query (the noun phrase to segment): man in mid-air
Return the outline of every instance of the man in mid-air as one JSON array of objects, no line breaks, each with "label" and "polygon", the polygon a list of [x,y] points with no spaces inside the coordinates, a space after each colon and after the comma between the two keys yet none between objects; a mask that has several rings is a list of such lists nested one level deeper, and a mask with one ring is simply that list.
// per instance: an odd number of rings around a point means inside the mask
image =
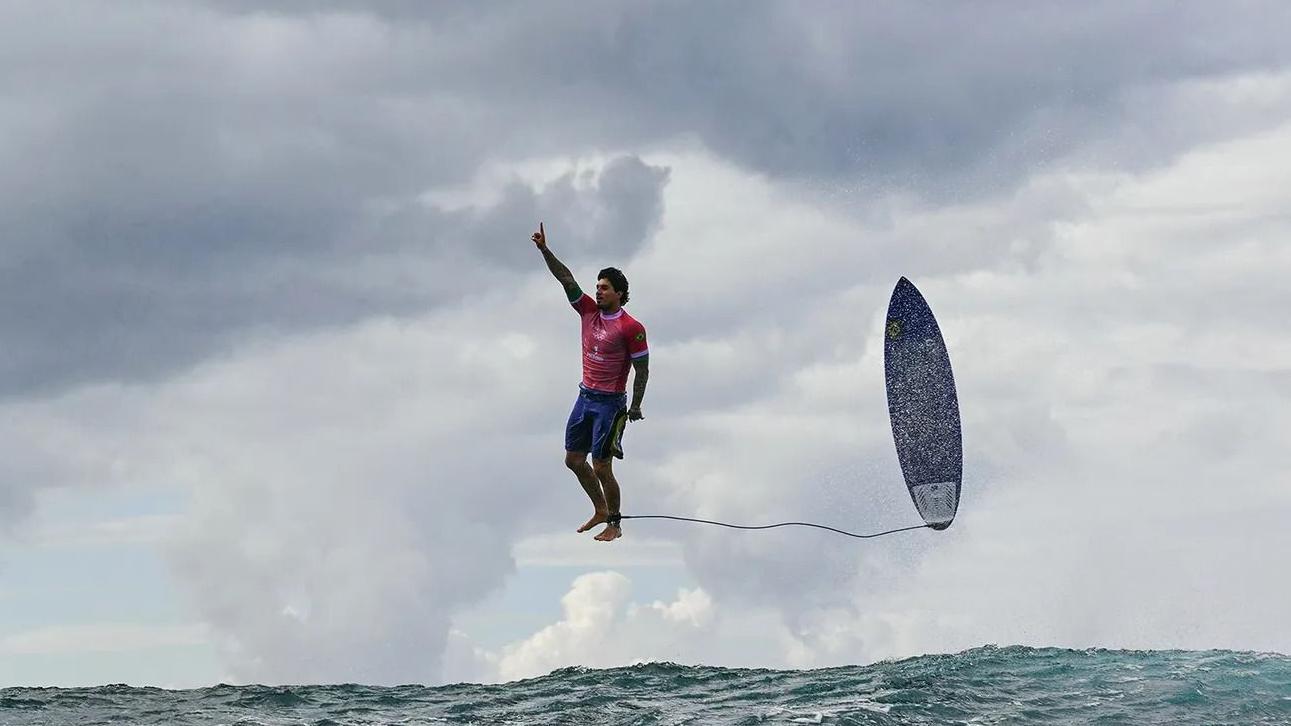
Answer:
[{"label": "man in mid-air", "polygon": [[[622,438],[627,421],[642,420],[641,404],[648,377],[648,351],[645,328],[621,308],[629,299],[628,283],[622,272],[612,267],[601,270],[598,276],[594,299],[583,292],[566,266],[560,262],[548,248],[542,223],[532,238],[552,273],[563,286],[569,301],[582,320],[582,379],[579,393],[567,423],[565,436],[566,466],[573,471],[594,506],[594,515],[576,531],[583,533],[602,523],[606,527],[594,537],[607,543],[622,536],[620,521],[620,489],[612,469],[613,457],[623,458]],[[631,407],[626,406],[626,383],[630,367],[635,371]],[[592,458],[590,467],[587,460],[589,452]]]}]

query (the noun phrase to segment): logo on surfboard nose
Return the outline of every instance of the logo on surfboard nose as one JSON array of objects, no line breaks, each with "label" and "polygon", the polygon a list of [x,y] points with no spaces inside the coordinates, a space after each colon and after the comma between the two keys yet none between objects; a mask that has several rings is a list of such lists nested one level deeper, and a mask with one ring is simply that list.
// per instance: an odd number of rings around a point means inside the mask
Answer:
[{"label": "logo on surfboard nose", "polygon": [[889,319],[886,328],[886,334],[888,339],[895,339],[901,334],[902,326],[900,319]]}]

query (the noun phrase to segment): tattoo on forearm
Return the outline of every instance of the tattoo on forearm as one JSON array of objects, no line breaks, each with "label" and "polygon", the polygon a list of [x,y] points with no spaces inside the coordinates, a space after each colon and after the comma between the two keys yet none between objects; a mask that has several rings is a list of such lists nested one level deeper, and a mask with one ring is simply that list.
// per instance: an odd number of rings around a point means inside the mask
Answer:
[{"label": "tattoo on forearm", "polygon": [[633,389],[632,408],[638,408],[643,398],[647,383],[648,377],[648,370],[644,369],[639,369],[635,371]]},{"label": "tattoo on forearm", "polygon": [[567,287],[571,284],[575,284],[573,275],[567,267],[557,259],[553,253],[545,247],[542,251],[543,256],[552,274]]}]

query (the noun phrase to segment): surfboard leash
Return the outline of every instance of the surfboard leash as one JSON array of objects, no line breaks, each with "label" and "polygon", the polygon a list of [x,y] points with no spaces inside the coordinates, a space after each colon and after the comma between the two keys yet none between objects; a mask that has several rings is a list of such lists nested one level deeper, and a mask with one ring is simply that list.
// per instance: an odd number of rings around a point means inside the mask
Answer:
[{"label": "surfboard leash", "polygon": [[667,515],[612,515],[606,523],[615,524],[620,520],[637,519],[664,519],[707,524],[742,530],[762,530],[790,526],[801,526],[822,529],[858,539],[868,539],[911,530],[930,528],[928,524],[915,525],[869,534],[860,534],[846,531],[825,525],[806,522],[786,522],[764,525],[744,525],[725,523],[711,520]]}]

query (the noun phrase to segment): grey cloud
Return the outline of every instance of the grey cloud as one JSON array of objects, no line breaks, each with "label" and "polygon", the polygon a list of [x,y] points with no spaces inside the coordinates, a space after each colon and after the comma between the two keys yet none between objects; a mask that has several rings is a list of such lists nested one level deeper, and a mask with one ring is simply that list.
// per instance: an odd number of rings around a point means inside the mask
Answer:
[{"label": "grey cloud", "polygon": [[0,475],[0,535],[7,535],[10,528],[15,523],[22,520],[31,512],[34,503],[28,482],[12,479],[7,476]]},{"label": "grey cloud", "polygon": [[[677,134],[694,134],[722,155],[771,174],[859,178],[882,184],[962,196],[1006,186],[1087,143],[1118,135],[1129,108],[1154,114],[1133,100],[1141,90],[1160,102],[1156,89],[1181,81],[1249,71],[1284,69],[1291,56],[1277,32],[1291,13],[1282,3],[1248,3],[1241,10],[1199,2],[1150,7],[1107,2],[1081,4],[1033,3],[1022,9],[1013,4],[857,6],[832,3],[597,3],[494,4],[448,11],[342,2],[325,6],[334,11],[365,14],[405,28],[454,64],[440,87],[524,119],[510,144],[586,145],[648,143]],[[1138,163],[1153,163],[1183,142],[1135,135]],[[1150,126],[1202,130],[1207,122],[1177,118],[1176,108]],[[287,10],[317,15],[318,5],[297,6]]]},{"label": "grey cloud", "polygon": [[[152,380],[230,348],[251,331],[289,331],[354,321],[370,315],[415,313],[460,296],[473,269],[502,256],[515,271],[529,230],[542,210],[559,203],[595,219],[586,234],[608,236],[614,248],[627,251],[639,246],[660,215],[656,175],[627,163],[611,164],[604,188],[591,191],[559,184],[546,203],[522,185],[514,187],[503,205],[462,215],[418,208],[417,197],[426,189],[467,180],[490,146],[489,133],[472,131],[470,112],[436,89],[434,73],[405,89],[407,69],[380,45],[386,29],[352,16],[304,26],[265,15],[233,16],[194,5],[141,3],[112,9],[86,5],[82,14],[48,14],[34,5],[15,7],[8,48],[14,62],[2,76],[10,137],[0,152],[8,172],[0,177],[4,208],[0,218],[0,333],[8,342],[0,356],[0,396],[49,391],[92,380]],[[413,209],[410,227],[386,222],[379,209]],[[133,42],[144,29],[156,30],[156,42]],[[54,44],[59,37],[85,41],[71,48]]]},{"label": "grey cloud", "polygon": [[[1221,137],[1237,127],[1191,117],[1198,98],[1172,94],[1172,83],[1286,67],[1285,5],[1145,7],[1120,4],[844,7],[813,15],[798,4],[531,4],[447,6],[338,2],[258,12],[246,4],[80,5],[81,21],[19,5],[5,47],[1,195],[0,394],[48,391],[84,380],[157,378],[226,348],[252,332],[286,333],[378,315],[415,313],[468,295],[473,284],[505,286],[542,271],[526,238],[537,218],[550,221],[554,246],[572,266],[639,252],[660,219],[666,172],[631,156],[693,137],[728,161],[774,176],[840,186],[860,198],[901,188],[934,198],[909,214],[934,216],[937,203],[1010,191],[1033,171],[1089,150],[1082,163],[1150,166],[1200,137]],[[276,464],[281,470],[195,506],[195,526],[176,556],[200,613],[229,637],[227,657],[250,680],[296,673],[309,680],[432,678],[449,616],[501,582],[511,565],[495,491],[458,484],[504,481],[507,506],[538,519],[583,500],[558,461],[560,410],[550,416],[551,436],[529,438],[509,457],[473,457],[494,423],[447,435],[428,450],[424,429],[366,456],[287,439],[314,417],[311,388],[273,408],[257,401],[218,425],[231,432],[275,409],[295,418],[262,438],[273,450],[250,456],[251,436],[210,455],[209,487],[224,493],[231,461]],[[1020,195],[997,223],[966,217],[902,225],[773,278],[819,309],[836,303],[809,283],[871,299],[841,317],[850,331],[881,305],[891,279],[913,267],[926,276],[990,268],[1022,273],[1044,259],[1053,220],[1084,215],[1078,198],[1058,186]],[[720,355],[689,381],[654,385],[646,406],[681,415],[754,403],[806,366],[831,356],[810,342],[835,339],[834,318],[818,312],[803,326],[801,312],[740,288],[694,300],[650,295],[648,285],[633,305],[661,303],[644,319],[658,342],[706,331],[725,343],[752,300],[760,307],[748,339],[786,348],[761,371],[737,358],[739,376]],[[839,601],[831,586],[869,576],[841,547],[808,571],[818,540],[794,537],[781,551],[688,539],[693,565],[720,596],[773,602],[791,617]],[[444,211],[417,201],[425,190],[469,181],[481,163],[627,152],[593,179],[565,176],[538,193],[516,183],[490,208]],[[992,407],[971,430],[999,432],[988,445],[1059,461],[1070,443],[1045,404],[1057,382],[995,372]],[[767,501],[812,519],[830,517],[848,497],[844,474],[887,451],[877,433],[820,466],[787,469]],[[711,456],[714,432],[658,428],[668,417],[651,414],[652,437],[637,437],[644,460],[668,462],[665,452]],[[428,393],[434,406],[460,411],[531,410],[553,394],[527,392],[489,401]],[[670,481],[637,472],[632,506],[691,504]],[[371,483],[389,482],[391,509],[363,527],[349,526]],[[1038,293],[1001,302],[1008,289],[978,294],[980,308],[1085,305]],[[860,525],[910,511],[898,483],[853,520]],[[515,461],[548,461],[563,501],[535,482],[515,483]],[[717,447],[732,459],[757,444],[771,459],[785,443],[765,434]],[[409,356],[450,359],[473,328]],[[499,381],[461,362],[461,392]],[[1285,306],[1267,284],[1254,312],[1270,320]],[[1048,308],[1038,329],[1089,332]],[[1246,441],[1217,441],[1225,456],[1261,460]],[[21,501],[28,482],[5,475],[0,494]],[[770,257],[739,268],[753,277],[785,261]],[[855,410],[883,411],[877,383]],[[1021,362],[1040,369],[1061,358],[1049,350]],[[297,362],[303,368],[336,352],[322,345]],[[407,553],[407,562],[371,567],[378,554]],[[388,530],[391,520],[420,527],[400,540]],[[1188,442],[1208,437],[1210,423],[1183,430]],[[1003,355],[985,343],[975,354],[994,365]],[[343,413],[371,410],[370,396],[360,396]],[[718,472],[760,462],[709,461]],[[341,368],[326,393],[355,378]],[[766,564],[765,587],[744,577]],[[352,507],[337,490],[365,489]],[[430,463],[445,496],[425,481]],[[302,504],[321,499],[324,511],[300,512]],[[674,256],[654,279],[676,274]],[[362,597],[390,592],[390,606]],[[999,486],[1030,486],[1022,475]],[[211,384],[223,403],[226,380]],[[389,339],[365,350],[389,352]]]},{"label": "grey cloud", "polygon": [[[490,215],[431,216],[436,234],[424,237],[372,223],[372,205],[405,205],[428,187],[463,183],[483,161],[653,147],[686,136],[745,166],[775,175],[846,180],[861,196],[896,187],[961,198],[997,190],[1096,139],[1116,135],[1133,93],[1183,80],[1285,67],[1288,51],[1275,32],[1286,6],[1256,4],[1243,13],[1209,4],[1174,4],[1167,12],[1117,4],[1002,6],[903,5],[895,8],[787,4],[510,4],[449,8],[413,3],[280,4],[271,11],[246,3],[85,4],[68,13],[47,13],[36,3],[13,7],[6,46],[4,175],[0,175],[0,234],[7,262],[0,270],[0,331],[11,343],[0,362],[4,393],[46,390],[93,379],[152,379],[233,345],[246,328],[288,330],[424,309],[451,298],[463,266],[482,261],[519,271],[521,253],[510,240],[512,219],[547,213],[563,242],[617,256],[638,248],[660,217],[657,189],[665,178],[636,161],[611,165],[588,201],[568,178],[534,201],[519,187]],[[346,270],[367,266],[388,272],[389,268],[425,270],[422,289],[381,279],[355,280]],[[1167,121],[1175,128],[1194,128],[1176,105]],[[1152,144],[1136,143],[1140,164],[1156,159]],[[1192,136],[1176,131],[1166,144],[1174,149]],[[1200,133],[1224,133],[1197,121]]]},{"label": "grey cloud", "polygon": [[526,244],[499,245],[494,241],[515,238],[518,225],[536,228],[539,221],[544,223],[552,250],[567,263],[588,258],[619,261],[632,257],[645,244],[663,217],[662,190],[668,179],[668,169],[648,165],[635,156],[621,156],[610,161],[598,172],[569,173],[548,184],[536,196],[529,187],[518,184],[509,185],[500,204],[488,210],[470,210],[450,225],[466,231],[465,238],[478,245],[476,253],[484,259],[498,263],[509,269],[531,271],[535,268],[533,246]]},{"label": "grey cloud", "polygon": [[[492,349],[464,357],[473,342],[468,332],[492,320],[493,308],[477,307],[453,314],[439,326],[388,322],[326,333],[267,348],[261,355],[206,369],[190,383],[165,387],[145,418],[161,440],[175,442],[200,481],[189,521],[169,550],[176,576],[204,621],[212,625],[224,663],[239,680],[262,682],[361,682],[376,683],[437,682],[451,617],[500,585],[514,566],[510,551],[526,517],[553,507],[554,482],[564,480],[557,455],[559,436],[509,436],[498,428],[499,418],[526,421],[528,401],[520,394],[534,387],[539,371]],[[516,462],[550,461],[553,466],[517,477]],[[186,402],[185,415],[169,420],[173,403]],[[166,459],[147,462],[164,473]]]},{"label": "grey cloud", "polygon": [[162,375],[230,347],[249,329],[288,331],[351,322],[375,314],[409,315],[461,297],[487,275],[498,276],[491,263],[502,263],[502,273],[513,278],[535,269],[529,231],[544,214],[553,220],[558,246],[620,258],[639,249],[662,214],[660,192],[666,172],[623,157],[577,187],[568,176],[537,195],[528,186],[512,185],[497,206],[460,212],[440,210],[409,198],[393,211],[373,214],[364,209],[362,195],[346,199],[337,188],[324,188],[280,209],[254,188],[232,192],[235,198],[209,201],[213,208],[175,217],[93,210],[103,221],[67,219],[56,243],[27,253],[22,261],[0,271],[0,329],[13,344],[0,353],[1,391],[12,394],[97,379],[142,380]]}]

